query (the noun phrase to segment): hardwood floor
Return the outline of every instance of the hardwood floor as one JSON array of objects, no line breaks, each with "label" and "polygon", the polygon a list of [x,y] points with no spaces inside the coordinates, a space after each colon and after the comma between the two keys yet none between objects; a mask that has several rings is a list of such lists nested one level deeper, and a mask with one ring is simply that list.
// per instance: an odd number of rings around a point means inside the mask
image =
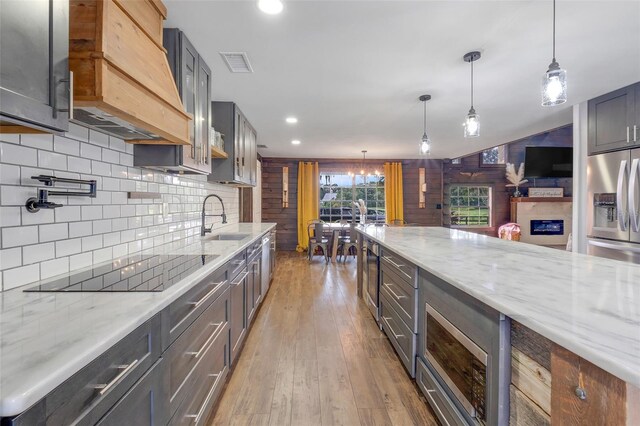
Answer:
[{"label": "hardwood floor", "polygon": [[213,419],[211,425],[419,425],[438,425],[434,415],[405,371],[384,334],[380,332],[365,305],[356,295],[356,259],[350,258],[346,264],[326,264],[318,258],[310,264],[303,255],[293,252],[278,252],[277,268],[271,288],[256,319]]}]

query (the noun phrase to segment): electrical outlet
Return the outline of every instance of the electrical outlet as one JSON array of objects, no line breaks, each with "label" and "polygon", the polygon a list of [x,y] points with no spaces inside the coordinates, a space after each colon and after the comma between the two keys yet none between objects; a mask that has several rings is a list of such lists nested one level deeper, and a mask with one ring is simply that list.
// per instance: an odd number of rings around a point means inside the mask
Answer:
[{"label": "electrical outlet", "polygon": [[437,205],[436,203],[436,209],[442,209],[442,204],[438,203]]}]

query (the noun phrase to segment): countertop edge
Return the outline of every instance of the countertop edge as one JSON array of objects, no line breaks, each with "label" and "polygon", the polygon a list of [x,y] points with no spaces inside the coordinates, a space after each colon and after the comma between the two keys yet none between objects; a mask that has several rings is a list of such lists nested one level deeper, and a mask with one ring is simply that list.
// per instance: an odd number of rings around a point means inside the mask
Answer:
[{"label": "countertop edge", "polygon": [[[191,282],[181,286],[179,290],[171,293],[170,289],[165,291],[168,297],[136,317],[126,326],[115,331],[105,339],[97,346],[93,346],[86,351],[79,354],[77,358],[68,362],[63,368],[56,370],[56,374],[48,376],[46,380],[38,383],[37,389],[31,388],[17,395],[5,395],[3,390],[0,386],[0,417],[11,417],[16,416],[26,411],[36,403],[102,354],[133,331],[187,292],[205,277],[219,268],[237,254],[244,250],[257,240],[277,227],[277,223],[264,222],[260,224],[268,227],[262,230],[240,246],[216,258],[214,262],[205,266],[183,279]],[[215,231],[221,233],[225,232],[224,227]],[[20,291],[29,285],[19,287]]]},{"label": "countertop edge", "polygon": [[640,388],[640,371],[629,370],[625,365],[613,364],[610,359],[594,350],[566,337],[530,319],[527,315],[519,314],[503,304],[495,301],[489,296],[475,292],[439,271],[424,265],[421,260],[381,240],[374,235],[368,234],[366,228],[356,227],[357,232],[402,256],[413,263],[419,268],[430,273],[472,297],[520,323],[535,332],[581,357],[620,379],[635,386]]}]

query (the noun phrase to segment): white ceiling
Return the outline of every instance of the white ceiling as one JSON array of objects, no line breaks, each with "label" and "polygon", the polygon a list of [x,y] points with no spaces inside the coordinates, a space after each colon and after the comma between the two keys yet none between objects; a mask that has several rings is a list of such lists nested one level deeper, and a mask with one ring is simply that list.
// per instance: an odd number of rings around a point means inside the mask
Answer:
[{"label": "white ceiling", "polygon": [[[269,147],[258,151],[267,157],[358,158],[362,149],[368,149],[367,158],[417,158],[418,142],[422,135],[422,106],[417,97],[426,92],[434,97],[428,104],[428,132],[432,141],[432,158],[453,158],[572,122],[572,105],[640,80],[640,0],[618,1],[557,1],[557,60],[568,73],[568,103],[550,109],[540,106],[540,80],[551,60],[551,1],[285,1],[284,13],[272,17],[259,11],[256,1],[166,0],[169,15],[165,26],[180,27],[214,71],[213,99],[235,101],[257,130],[259,142]],[[475,65],[475,107],[481,118],[481,137],[474,139],[463,139],[461,123],[468,110],[470,67],[461,57],[470,50],[480,50],[483,56]],[[231,74],[220,56],[220,52],[246,51],[255,72],[251,74]],[[287,125],[284,120],[290,114],[299,118],[298,125]],[[302,145],[292,146],[291,139],[301,139]]]}]

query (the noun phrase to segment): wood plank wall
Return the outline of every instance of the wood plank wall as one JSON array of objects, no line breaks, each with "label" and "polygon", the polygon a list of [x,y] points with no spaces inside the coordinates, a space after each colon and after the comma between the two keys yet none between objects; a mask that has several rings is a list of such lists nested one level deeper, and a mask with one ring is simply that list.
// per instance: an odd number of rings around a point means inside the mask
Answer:
[{"label": "wood plank wall", "polygon": [[[278,222],[277,250],[295,250],[297,243],[297,185],[298,165],[299,161],[318,161],[320,170],[343,171],[356,170],[362,165],[362,160],[354,159],[310,159],[288,158],[274,158],[262,157],[262,222]],[[403,194],[405,202],[405,221],[425,226],[441,226],[442,222],[442,186],[442,160],[420,159],[422,160],[392,160],[403,162]],[[424,167],[427,183],[426,208],[419,208],[418,204],[419,190],[419,167]],[[282,208],[282,170],[284,166],[289,167],[289,208]],[[367,160],[367,164],[371,167],[378,167],[382,170],[383,160]]]},{"label": "wood plank wall", "polygon": [[[466,228],[465,230],[487,235],[496,236],[498,227],[510,221],[510,197],[514,190],[511,186],[506,188],[505,165],[489,166],[480,165],[480,153],[475,153],[461,158],[461,164],[454,164],[448,159],[443,161],[444,198],[443,222],[446,227],[450,224],[449,217],[448,195],[450,184],[468,184],[487,185],[492,187],[493,197],[492,226],[485,228]],[[525,146],[546,146],[569,147],[573,146],[572,124],[518,140],[507,144],[507,162],[514,163],[518,167],[520,163],[524,162]],[[537,179],[535,185],[539,187],[563,187],[565,196],[572,196],[572,178],[566,179]],[[533,186],[533,182],[525,184],[521,191],[526,195],[528,186]]]}]

